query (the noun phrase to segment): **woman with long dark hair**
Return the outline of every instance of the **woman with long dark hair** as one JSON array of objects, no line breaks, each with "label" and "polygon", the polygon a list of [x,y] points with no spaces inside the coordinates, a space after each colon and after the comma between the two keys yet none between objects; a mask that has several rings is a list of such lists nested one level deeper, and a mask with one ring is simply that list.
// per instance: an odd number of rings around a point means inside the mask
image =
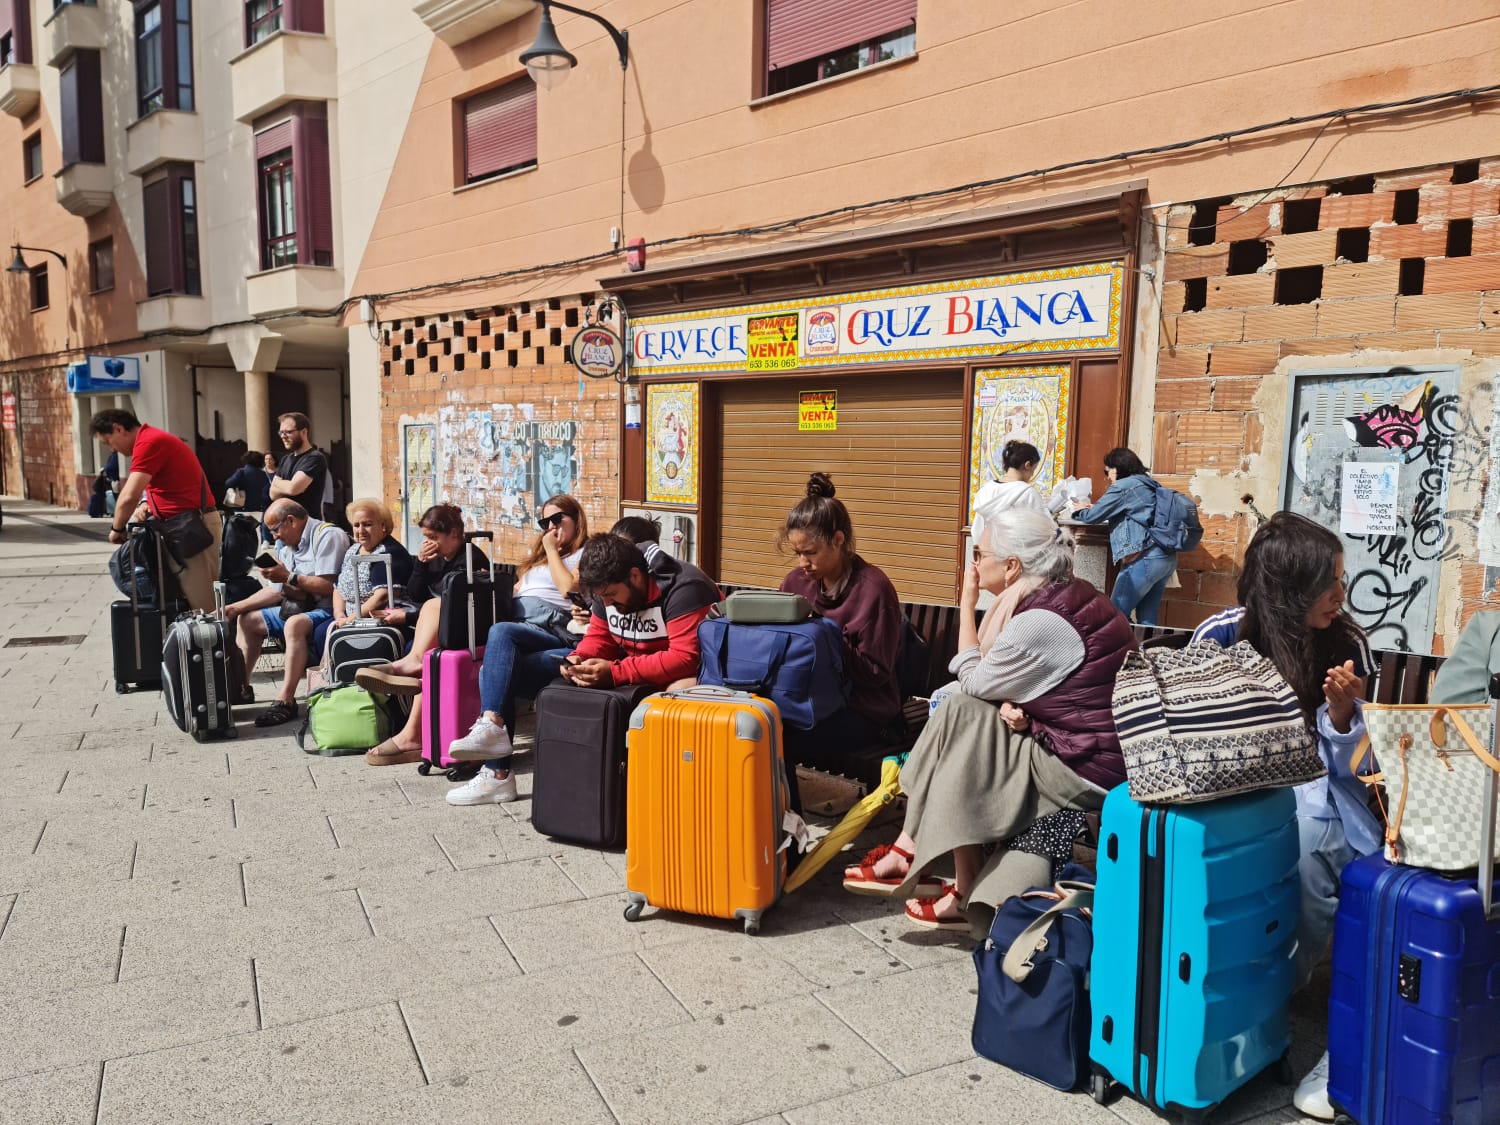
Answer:
[{"label": "woman with long dark hair", "polygon": [[1109,600],[1129,619],[1133,612],[1139,625],[1157,626],[1164,591],[1176,567],[1177,554],[1153,542],[1148,534],[1155,516],[1158,485],[1134,451],[1119,446],[1107,453],[1102,461],[1111,484],[1103,496],[1092,505],[1073,511],[1070,518],[1083,524],[1109,524],[1111,555],[1118,569]]},{"label": "woman with long dark hair", "polygon": [[[1350,762],[1365,730],[1359,706],[1373,663],[1364,632],[1344,613],[1343,546],[1334,532],[1306,518],[1280,511],[1258,529],[1247,549],[1238,589],[1240,604],[1207,619],[1194,632],[1194,640],[1212,639],[1226,646],[1244,640],[1273,662],[1296,693],[1309,727],[1315,731],[1328,776],[1296,787],[1300,842],[1301,913],[1298,935],[1298,977],[1305,984],[1324,953],[1333,929],[1343,867],[1351,860],[1380,850],[1382,831],[1367,804],[1365,787],[1353,775]],[[1334,1115],[1327,1096],[1327,1053],[1294,1093],[1294,1105],[1304,1113],[1331,1121]]]}]

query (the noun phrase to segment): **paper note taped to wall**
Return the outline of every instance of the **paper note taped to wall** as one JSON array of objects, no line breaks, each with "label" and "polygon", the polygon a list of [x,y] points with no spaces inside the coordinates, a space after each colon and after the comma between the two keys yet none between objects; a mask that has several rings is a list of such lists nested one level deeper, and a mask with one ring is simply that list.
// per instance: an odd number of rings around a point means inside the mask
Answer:
[{"label": "paper note taped to wall", "polygon": [[1398,529],[1397,500],[1399,464],[1346,462],[1342,466],[1341,533],[1350,536],[1393,534]]}]

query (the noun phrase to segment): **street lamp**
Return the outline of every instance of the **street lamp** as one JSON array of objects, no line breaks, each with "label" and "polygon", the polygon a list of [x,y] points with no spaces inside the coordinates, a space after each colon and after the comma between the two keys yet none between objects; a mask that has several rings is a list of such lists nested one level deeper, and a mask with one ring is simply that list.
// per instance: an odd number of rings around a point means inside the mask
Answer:
[{"label": "street lamp", "polygon": [[22,251],[50,254],[60,261],[65,271],[68,267],[66,258],[60,253],[54,250],[12,244],[15,255],[13,262],[6,268],[6,272],[19,274],[30,273],[31,267],[26,264]]},{"label": "street lamp", "polygon": [[532,46],[520,55],[520,61],[525,64],[534,82],[541,88],[552,89],[561,83],[573,67],[577,65],[577,59],[559,42],[551,16],[552,6],[588,18],[601,25],[609,34],[617,49],[622,71],[628,67],[628,32],[618,29],[607,19],[586,10],[555,0],[538,0],[542,8],[537,37]]}]

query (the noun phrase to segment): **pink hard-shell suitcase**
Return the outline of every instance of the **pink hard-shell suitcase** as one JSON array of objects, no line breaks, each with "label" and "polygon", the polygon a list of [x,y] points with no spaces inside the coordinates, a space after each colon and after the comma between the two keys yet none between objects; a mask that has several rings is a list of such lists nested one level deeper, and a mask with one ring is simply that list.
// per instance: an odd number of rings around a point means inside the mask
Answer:
[{"label": "pink hard-shell suitcase", "polygon": [[473,539],[490,539],[493,550],[493,532],[471,532],[464,535],[467,578],[468,647],[456,649],[431,649],[424,656],[422,680],[422,761],[417,766],[419,773],[425,776],[438,768],[452,781],[462,780],[477,774],[480,762],[457,761],[448,755],[448,749],[453,741],[466,735],[481,712],[479,674],[485,649],[475,643],[475,611],[472,560],[466,544]]}]

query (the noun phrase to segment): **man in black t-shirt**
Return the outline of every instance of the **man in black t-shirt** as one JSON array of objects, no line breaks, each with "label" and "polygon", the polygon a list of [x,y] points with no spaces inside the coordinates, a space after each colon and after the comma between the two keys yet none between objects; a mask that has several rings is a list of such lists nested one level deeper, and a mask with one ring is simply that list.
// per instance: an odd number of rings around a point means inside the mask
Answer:
[{"label": "man in black t-shirt", "polygon": [[326,455],[310,443],[310,420],[303,413],[288,413],[280,416],[278,433],[287,451],[278,464],[276,475],[270,483],[270,500],[291,499],[299,504],[316,518],[323,518],[329,469]]}]

